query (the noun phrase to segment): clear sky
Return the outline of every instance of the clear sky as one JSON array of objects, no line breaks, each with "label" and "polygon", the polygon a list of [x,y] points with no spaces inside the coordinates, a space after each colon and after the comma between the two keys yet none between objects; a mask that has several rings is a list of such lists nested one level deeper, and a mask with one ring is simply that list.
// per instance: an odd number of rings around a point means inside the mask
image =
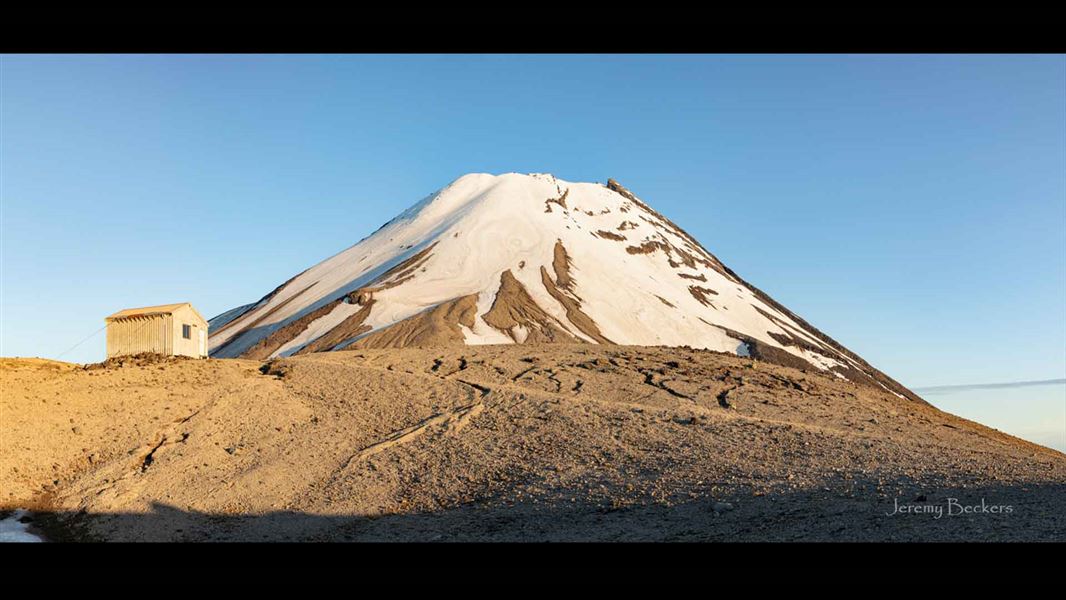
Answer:
[{"label": "clear sky", "polygon": [[[685,228],[738,273],[909,387],[1066,378],[1066,57],[1052,56],[4,56],[0,68],[0,198],[2,202],[2,355],[55,357],[102,326],[103,317],[121,307],[191,300],[207,317],[259,298],[287,278],[362,238],[416,200],[467,172],[550,172],[565,180],[601,182],[612,176]],[[75,362],[101,360],[105,340],[99,335],[61,357]],[[1055,411],[1066,406],[1066,385],[1025,388]],[[1066,409],[1040,418],[1066,431]]]}]

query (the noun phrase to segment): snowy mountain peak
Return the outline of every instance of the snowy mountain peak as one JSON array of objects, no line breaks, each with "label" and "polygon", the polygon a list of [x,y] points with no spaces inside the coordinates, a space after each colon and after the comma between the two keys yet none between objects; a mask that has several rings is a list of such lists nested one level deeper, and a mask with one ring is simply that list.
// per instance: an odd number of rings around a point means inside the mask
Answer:
[{"label": "snowy mountain peak", "polygon": [[835,372],[839,377],[888,389],[901,396],[919,398],[737,276],[690,235],[611,178],[606,184],[568,182],[548,174],[468,173],[401,213],[367,238],[290,279],[257,302],[230,310],[210,320],[211,356],[265,358],[349,348],[528,343],[581,343],[688,346],[732,353],[801,368]]}]

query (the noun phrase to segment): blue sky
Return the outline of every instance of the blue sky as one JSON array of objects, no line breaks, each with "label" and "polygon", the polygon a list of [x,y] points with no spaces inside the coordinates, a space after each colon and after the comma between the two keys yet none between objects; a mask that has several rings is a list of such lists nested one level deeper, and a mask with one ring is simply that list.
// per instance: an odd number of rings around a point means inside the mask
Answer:
[{"label": "blue sky", "polygon": [[[414,202],[466,172],[549,172],[568,180],[603,181],[612,176],[692,233],[736,272],[910,387],[1066,378],[1066,57],[1042,56],[3,56],[0,68],[0,199],[2,203],[2,354],[54,357],[102,326],[102,318],[120,307],[188,300],[208,316],[258,298],[290,276],[353,243]],[[69,361],[99,360],[105,343],[100,335],[62,357]],[[1030,388],[1054,409],[1066,405],[1066,385]]]}]

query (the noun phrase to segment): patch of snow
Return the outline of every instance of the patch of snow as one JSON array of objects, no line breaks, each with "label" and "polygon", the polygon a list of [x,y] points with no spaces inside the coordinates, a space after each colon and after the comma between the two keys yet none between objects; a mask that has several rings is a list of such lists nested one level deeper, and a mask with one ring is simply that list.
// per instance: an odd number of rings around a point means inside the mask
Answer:
[{"label": "patch of snow", "polygon": [[835,367],[846,367],[847,365],[835,359],[804,349],[801,353],[802,358],[813,364],[817,367],[824,370],[829,370]]},{"label": "patch of snow", "polygon": [[294,338],[280,347],[269,358],[288,356],[329,331],[338,325],[350,316],[359,312],[363,307],[357,304],[341,302],[330,312],[314,320],[299,334]]},{"label": "patch of snow", "polygon": [[511,330],[514,335],[514,338],[517,343],[523,343],[527,339],[529,334],[529,330],[521,325],[515,325]]},{"label": "patch of snow", "polygon": [[20,521],[28,513],[23,509],[15,509],[11,515],[4,519],[0,520],[0,543],[37,543],[45,541],[40,537],[29,532],[29,525]]},{"label": "patch of snow", "polygon": [[476,307],[475,321],[472,328],[462,327],[465,343],[469,345],[504,344],[514,343],[512,339],[502,332],[488,325],[481,316],[490,310],[495,300],[499,285],[497,275],[497,285],[487,290],[479,292]]}]

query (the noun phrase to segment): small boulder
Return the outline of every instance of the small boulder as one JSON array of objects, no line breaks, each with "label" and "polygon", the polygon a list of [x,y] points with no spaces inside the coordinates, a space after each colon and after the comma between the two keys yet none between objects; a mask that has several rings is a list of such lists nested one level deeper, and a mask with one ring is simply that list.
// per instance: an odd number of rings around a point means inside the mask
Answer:
[{"label": "small boulder", "polygon": [[719,501],[713,503],[711,509],[716,513],[721,513],[733,510],[734,507],[731,503]]}]

